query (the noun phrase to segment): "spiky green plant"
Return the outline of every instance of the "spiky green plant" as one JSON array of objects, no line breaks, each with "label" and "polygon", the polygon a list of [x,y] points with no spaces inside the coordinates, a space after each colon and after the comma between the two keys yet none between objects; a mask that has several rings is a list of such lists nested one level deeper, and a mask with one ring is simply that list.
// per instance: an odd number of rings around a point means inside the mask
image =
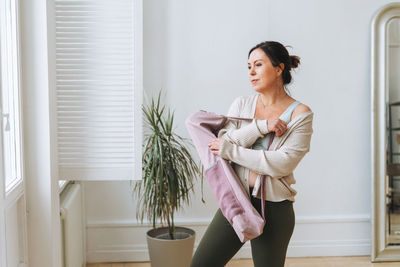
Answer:
[{"label": "spiky green plant", "polygon": [[136,218],[140,217],[141,224],[145,215],[152,223],[154,228],[156,228],[156,222],[159,218],[162,226],[166,221],[168,225],[170,238],[174,239],[175,226],[174,225],[174,213],[185,203],[189,204],[190,191],[193,191],[193,180],[199,176],[201,177],[202,185],[203,190],[203,169],[201,164],[196,164],[184,143],[192,146],[189,139],[178,136],[173,130],[174,115],[168,108],[168,114],[165,118],[165,106],[160,104],[161,90],[156,103],[152,97],[150,105],[143,105],[142,109],[144,116],[146,133],[144,135],[142,162],[142,181],[136,183],[134,189],[138,197]]}]

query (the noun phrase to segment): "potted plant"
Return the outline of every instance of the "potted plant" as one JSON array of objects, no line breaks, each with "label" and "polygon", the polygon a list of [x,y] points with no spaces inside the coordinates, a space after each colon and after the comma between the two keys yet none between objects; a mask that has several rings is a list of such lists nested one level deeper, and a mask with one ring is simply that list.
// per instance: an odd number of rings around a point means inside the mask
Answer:
[{"label": "potted plant", "polygon": [[[160,105],[161,90],[156,101],[152,97],[150,105],[143,105],[142,109],[144,114],[145,128],[142,159],[142,179],[133,186],[138,198],[136,218],[140,217],[141,224],[145,215],[152,224],[153,228],[147,232],[147,241],[152,267],[185,267],[189,266],[193,253],[195,233],[192,229],[175,226],[174,221],[174,214],[185,203],[189,204],[190,191],[193,191],[193,180],[200,175],[203,184],[203,169],[201,164],[196,164],[185,144],[192,145],[189,139],[183,138],[174,133],[173,124],[175,115],[168,110],[168,116],[164,115],[165,107]],[[156,221],[160,221],[161,227],[156,228]],[[163,227],[166,221],[167,226]]]}]

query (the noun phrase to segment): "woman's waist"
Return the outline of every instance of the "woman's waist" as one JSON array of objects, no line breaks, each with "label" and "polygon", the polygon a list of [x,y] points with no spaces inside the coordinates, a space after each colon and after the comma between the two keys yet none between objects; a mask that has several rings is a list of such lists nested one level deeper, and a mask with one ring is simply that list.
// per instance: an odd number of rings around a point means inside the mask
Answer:
[{"label": "woman's waist", "polygon": [[[281,198],[281,199],[274,200],[270,200],[266,199],[264,201],[266,205],[270,205],[285,204],[291,204],[295,201],[285,198]],[[256,197],[251,194],[250,193],[250,198],[251,202],[259,203],[261,199],[260,199]],[[252,192],[254,188],[249,186],[249,191]]]}]

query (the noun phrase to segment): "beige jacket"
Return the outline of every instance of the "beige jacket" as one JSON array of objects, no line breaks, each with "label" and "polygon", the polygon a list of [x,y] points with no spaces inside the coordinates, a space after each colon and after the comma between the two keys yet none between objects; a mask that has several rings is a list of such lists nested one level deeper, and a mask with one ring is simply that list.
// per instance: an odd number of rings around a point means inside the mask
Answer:
[{"label": "beige jacket", "polygon": [[[294,196],[298,193],[290,185],[297,183],[293,175],[293,171],[304,156],[310,149],[311,136],[313,132],[312,123],[314,112],[308,111],[297,116],[287,124],[287,131],[280,137],[275,136],[269,151],[249,149],[256,140],[268,133],[267,120],[254,119],[250,122],[239,120],[228,119],[225,125],[218,133],[218,138],[224,139],[219,151],[219,156],[225,159],[230,160],[241,182],[244,186],[248,194],[250,195],[248,182],[249,170],[259,173],[253,189],[252,195],[257,198],[261,199],[260,192],[260,179],[261,175],[266,175],[265,186],[265,199],[274,202],[282,201],[286,199],[294,202]],[[237,97],[231,105],[228,112],[227,116],[254,118],[258,94],[253,95]]]}]

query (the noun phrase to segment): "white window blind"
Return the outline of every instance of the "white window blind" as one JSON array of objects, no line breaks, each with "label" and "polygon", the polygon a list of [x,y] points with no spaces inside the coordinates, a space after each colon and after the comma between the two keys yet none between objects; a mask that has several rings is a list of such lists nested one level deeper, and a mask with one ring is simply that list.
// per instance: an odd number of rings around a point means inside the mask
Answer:
[{"label": "white window blind", "polygon": [[136,23],[140,14],[135,8],[142,9],[136,0],[86,0],[82,1],[62,0],[55,0],[56,13],[55,17],[56,31],[56,121],[59,180],[124,180],[141,179],[141,120],[141,83],[135,80],[139,76],[138,61],[142,60],[138,56],[141,31]]}]

